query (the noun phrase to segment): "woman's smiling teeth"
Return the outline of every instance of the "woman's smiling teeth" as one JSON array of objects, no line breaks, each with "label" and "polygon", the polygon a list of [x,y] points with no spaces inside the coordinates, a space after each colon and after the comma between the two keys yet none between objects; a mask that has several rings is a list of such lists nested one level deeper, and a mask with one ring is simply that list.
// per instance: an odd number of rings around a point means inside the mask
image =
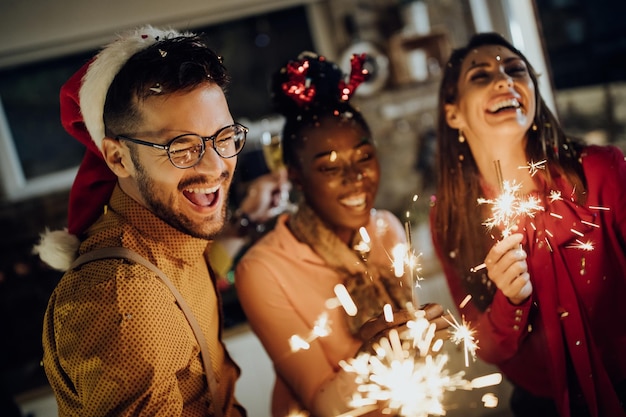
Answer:
[{"label": "woman's smiling teeth", "polygon": [[365,205],[366,203],[366,195],[365,193],[361,193],[356,195],[355,195],[339,200],[339,202],[343,205],[350,207],[360,207]]},{"label": "woman's smiling teeth", "polygon": [[521,107],[519,101],[515,98],[511,98],[509,99],[503,100],[498,102],[494,104],[488,109],[491,113],[495,113],[503,109],[509,108],[518,109]]}]

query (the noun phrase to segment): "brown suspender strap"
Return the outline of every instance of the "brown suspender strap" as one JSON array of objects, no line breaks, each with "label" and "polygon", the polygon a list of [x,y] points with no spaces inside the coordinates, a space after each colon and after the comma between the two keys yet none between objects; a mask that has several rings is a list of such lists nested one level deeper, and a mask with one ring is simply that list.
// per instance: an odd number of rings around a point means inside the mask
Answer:
[{"label": "brown suspender strap", "polygon": [[214,413],[216,417],[223,417],[222,409],[218,403],[217,386],[217,381],[211,365],[211,359],[209,355],[209,348],[203,333],[193,313],[181,294],[168,277],[158,268],[153,264],[137,253],[129,249],[122,247],[110,247],[93,250],[78,257],[69,268],[74,269],[81,265],[97,260],[109,258],[124,258],[145,266],[156,274],[169,289],[174,296],[180,308],[184,314],[193,332],[200,347],[202,360],[210,392],[213,402]]}]

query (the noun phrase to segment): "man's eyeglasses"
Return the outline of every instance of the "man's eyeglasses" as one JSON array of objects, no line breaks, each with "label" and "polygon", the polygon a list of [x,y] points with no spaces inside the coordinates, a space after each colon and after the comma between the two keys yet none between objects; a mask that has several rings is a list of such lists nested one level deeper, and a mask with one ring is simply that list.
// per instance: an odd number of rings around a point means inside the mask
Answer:
[{"label": "man's eyeglasses", "polygon": [[199,163],[206,150],[206,142],[211,141],[213,148],[220,157],[225,158],[231,158],[240,153],[244,146],[249,129],[238,123],[222,127],[213,136],[205,137],[195,134],[184,134],[174,138],[164,145],[141,140],[122,135],[116,136],[116,139],[126,140],[141,145],[152,147],[166,151],[171,162],[175,167],[183,169],[190,168]]}]

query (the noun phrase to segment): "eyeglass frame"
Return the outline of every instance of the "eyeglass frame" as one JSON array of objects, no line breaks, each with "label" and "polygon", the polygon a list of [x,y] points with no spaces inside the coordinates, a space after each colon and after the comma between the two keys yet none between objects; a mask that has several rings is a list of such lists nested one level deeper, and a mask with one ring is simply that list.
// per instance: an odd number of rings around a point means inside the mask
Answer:
[{"label": "eyeglass frame", "polygon": [[[223,127],[214,134],[210,136],[203,136],[193,133],[187,133],[179,135],[171,139],[165,144],[160,144],[134,138],[124,135],[116,135],[115,139],[120,140],[120,139],[129,141],[141,145],[147,146],[166,151],[169,161],[175,167],[179,169],[187,169],[196,166],[202,159],[206,151],[206,142],[211,141],[213,150],[223,159],[229,159],[235,157],[242,151],[247,139],[247,133],[249,132],[249,128],[237,122]],[[189,166],[181,167],[175,164],[172,159],[169,150],[172,143],[183,136],[198,136],[202,141],[202,150],[196,162]],[[215,146],[215,139],[225,130],[234,127],[238,127],[243,129],[244,137],[241,147],[236,153],[230,156],[222,156]]]}]

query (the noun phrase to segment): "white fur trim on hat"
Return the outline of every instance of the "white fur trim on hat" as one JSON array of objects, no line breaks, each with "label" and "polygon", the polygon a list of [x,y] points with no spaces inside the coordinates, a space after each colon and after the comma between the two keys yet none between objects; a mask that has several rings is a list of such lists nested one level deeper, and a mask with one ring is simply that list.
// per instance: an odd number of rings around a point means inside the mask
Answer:
[{"label": "white fur trim on hat", "polygon": [[110,86],[116,75],[131,57],[140,51],[161,40],[182,36],[193,36],[194,34],[189,32],[181,33],[171,29],[158,29],[148,25],[124,34],[100,51],[86,72],[79,93],[79,99],[81,111],[86,127],[92,139],[100,150],[105,133],[103,114],[106,97]]},{"label": "white fur trim on hat", "polygon": [[33,247],[33,253],[38,254],[42,260],[53,268],[62,271],[67,271],[77,256],[80,242],[77,236],[70,234],[67,229],[52,231],[47,229],[40,236],[40,242]]}]

